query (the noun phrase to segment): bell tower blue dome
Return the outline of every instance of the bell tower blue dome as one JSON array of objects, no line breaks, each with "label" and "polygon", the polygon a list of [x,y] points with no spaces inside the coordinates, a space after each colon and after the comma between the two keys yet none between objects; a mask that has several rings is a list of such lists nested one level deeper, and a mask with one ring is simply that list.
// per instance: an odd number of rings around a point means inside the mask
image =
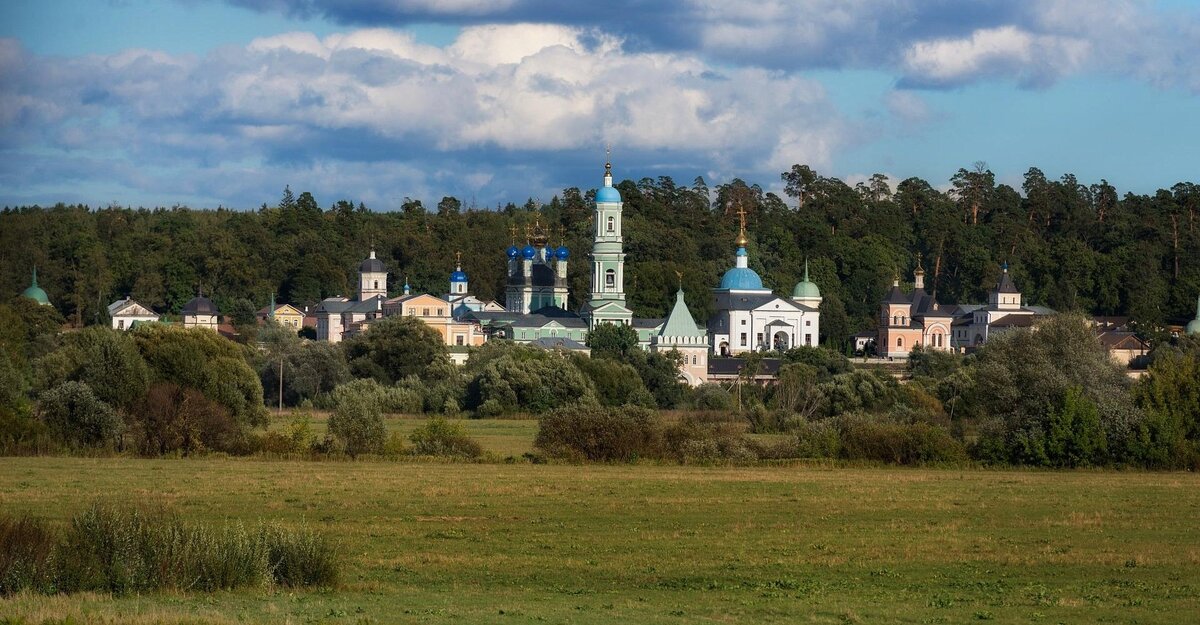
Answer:
[{"label": "bell tower blue dome", "polygon": [[522,255],[524,259],[529,260],[534,259],[537,254],[536,249],[531,245],[526,245],[522,250]]},{"label": "bell tower blue dome", "polygon": [[468,282],[468,277],[466,273],[460,270],[456,270],[451,274],[450,278],[451,282]]},{"label": "bell tower blue dome", "polygon": [[565,246],[561,246],[555,251],[555,256],[560,260],[567,260],[569,257],[569,249]]},{"label": "bell tower blue dome", "polygon": [[515,259],[520,255],[520,251],[518,247],[512,244],[506,251],[507,257],[511,259]]},{"label": "bell tower blue dome", "polygon": [[620,203],[622,200],[619,191],[613,187],[609,186],[604,186],[597,190],[596,197],[596,202],[601,203]]}]

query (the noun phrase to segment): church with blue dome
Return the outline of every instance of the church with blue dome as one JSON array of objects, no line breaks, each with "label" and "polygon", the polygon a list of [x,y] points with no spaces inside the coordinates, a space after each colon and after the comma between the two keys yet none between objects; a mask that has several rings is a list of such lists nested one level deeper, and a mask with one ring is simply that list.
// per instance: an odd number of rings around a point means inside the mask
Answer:
[{"label": "church with blue dome", "polygon": [[819,339],[819,307],[822,300],[819,289],[809,278],[807,260],[803,280],[794,287],[791,298],[777,296],[770,288],[765,287],[759,274],[749,267],[749,256],[745,231],[745,212],[739,208],[740,226],[733,266],[724,273],[718,286],[713,290],[715,311],[707,326],[713,355],[721,357],[733,356],[746,351],[786,350],[799,346],[817,346]]}]

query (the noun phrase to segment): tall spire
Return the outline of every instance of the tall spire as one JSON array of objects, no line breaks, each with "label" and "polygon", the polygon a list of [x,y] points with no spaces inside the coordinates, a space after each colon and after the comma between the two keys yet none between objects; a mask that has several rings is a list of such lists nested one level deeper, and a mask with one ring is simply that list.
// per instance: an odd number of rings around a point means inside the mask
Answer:
[{"label": "tall spire", "polygon": [[38,287],[37,269],[35,264],[32,269],[32,274],[31,287]]},{"label": "tall spire", "polygon": [[455,255],[456,257],[456,270],[461,271],[461,251],[456,251]]},{"label": "tall spire", "polygon": [[809,265],[807,257],[805,259],[804,275],[803,282],[810,282],[809,275]]},{"label": "tall spire", "polygon": [[612,187],[611,158],[611,144],[606,144],[606,156],[604,180],[604,186],[608,187]]}]

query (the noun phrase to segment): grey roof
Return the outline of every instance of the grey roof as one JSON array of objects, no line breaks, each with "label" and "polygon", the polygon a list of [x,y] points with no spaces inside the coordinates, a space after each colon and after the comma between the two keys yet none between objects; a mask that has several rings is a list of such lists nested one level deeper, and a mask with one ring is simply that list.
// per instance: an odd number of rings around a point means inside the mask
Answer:
[{"label": "grey roof", "polygon": [[1026,306],[1022,309],[1032,312],[1037,315],[1052,315],[1058,313],[1053,309],[1042,306]]},{"label": "grey roof", "polygon": [[589,351],[589,347],[572,339],[559,337],[544,337],[528,343],[532,346],[544,349],[561,349],[571,351]]},{"label": "grey roof", "polygon": [[216,306],[211,300],[201,295],[189,300],[182,308],[181,313],[188,315],[215,315],[219,314]]},{"label": "grey roof", "polygon": [[350,308],[355,302],[348,301],[342,298],[327,298],[319,303],[313,310],[313,314],[327,313],[332,314],[339,314]]},{"label": "grey roof", "polygon": [[903,293],[897,284],[894,283],[883,303],[893,303],[897,304],[906,303],[910,303],[911,301],[908,296]]},{"label": "grey roof", "polygon": [[517,328],[539,328],[544,327],[552,323],[556,323],[565,328],[587,328],[587,323],[577,317],[548,317],[541,315],[531,314],[529,315],[518,315],[511,323],[512,327]]},{"label": "grey roof", "polygon": [[752,310],[760,306],[777,298],[773,293],[757,294],[741,294],[719,293],[715,296],[716,302],[716,309],[721,310]]},{"label": "grey roof", "polygon": [[359,272],[369,272],[382,273],[387,271],[382,261],[377,258],[374,258],[374,252],[372,252],[372,256],[362,261],[359,267]]},{"label": "grey roof", "polygon": [[631,318],[631,326],[635,328],[649,329],[650,328],[657,328],[663,325],[665,319],[643,318]]},{"label": "grey roof", "polygon": [[375,296],[365,300],[354,302],[348,302],[352,305],[341,312],[360,313],[366,313],[382,311],[383,302],[387,300],[382,296]]},{"label": "grey roof", "polygon": [[[708,373],[711,375],[722,375],[731,376],[736,375],[740,372],[746,361],[740,358],[709,358]],[[762,367],[758,375],[766,375],[773,376],[777,375],[783,360],[776,358],[764,358],[761,361]]]},{"label": "grey roof", "polygon": [[995,291],[1002,293],[1019,293],[1019,292],[1009,274],[1007,268],[1003,272]]},{"label": "grey roof", "polygon": [[579,318],[578,314],[568,310],[555,306],[545,306],[543,307],[531,312],[531,314],[535,314],[547,317],[558,318],[566,317],[571,318]]}]

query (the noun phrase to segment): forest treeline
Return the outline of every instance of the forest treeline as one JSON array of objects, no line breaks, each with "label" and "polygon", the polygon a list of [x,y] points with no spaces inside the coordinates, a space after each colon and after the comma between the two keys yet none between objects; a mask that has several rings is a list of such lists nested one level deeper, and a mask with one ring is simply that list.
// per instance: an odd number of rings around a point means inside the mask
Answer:
[{"label": "forest treeline", "polygon": [[[666,176],[619,183],[625,206],[626,292],[635,315],[660,318],[669,310],[680,271],[689,306],[701,322],[711,311],[710,291],[733,261],[739,205],[748,213],[750,264],[776,292],[787,293],[801,277],[806,259],[823,295],[822,341],[838,347],[854,332],[872,328],[879,302],[896,274],[906,281],[919,261],[927,272],[926,286],[943,303],[982,303],[1006,260],[1028,303],[1093,314],[1130,316],[1147,335],[1168,321],[1192,317],[1200,280],[1200,186],[1185,181],[1151,195],[1121,194],[1104,180],[1087,185],[1068,173],[1056,181],[1031,168],[1019,190],[1003,184],[981,163],[953,174],[946,193],[917,177],[895,183],[878,174],[854,187],[799,164],[783,174],[784,198],[739,179],[711,187],[700,177],[687,187]],[[552,243],[571,248],[571,307],[577,307],[588,294],[592,192],[570,187],[544,204],[532,201],[495,208],[469,208],[450,196],[431,207],[407,199],[396,212],[378,212],[346,199],[324,206],[307,191],[295,195],[288,187],[280,199],[255,211],[67,206],[5,208],[0,215],[0,289],[13,295],[28,286],[30,268],[36,264],[40,283],[66,318],[78,326],[104,321],[105,305],[127,294],[161,312],[176,313],[201,287],[226,314],[247,318],[275,293],[278,300],[305,306],[331,295],[353,295],[357,265],[373,246],[391,273],[390,289],[397,294],[406,278],[415,291],[443,294],[458,251],[475,295],[502,300],[506,269],[505,248],[537,219],[549,231]]]}]

